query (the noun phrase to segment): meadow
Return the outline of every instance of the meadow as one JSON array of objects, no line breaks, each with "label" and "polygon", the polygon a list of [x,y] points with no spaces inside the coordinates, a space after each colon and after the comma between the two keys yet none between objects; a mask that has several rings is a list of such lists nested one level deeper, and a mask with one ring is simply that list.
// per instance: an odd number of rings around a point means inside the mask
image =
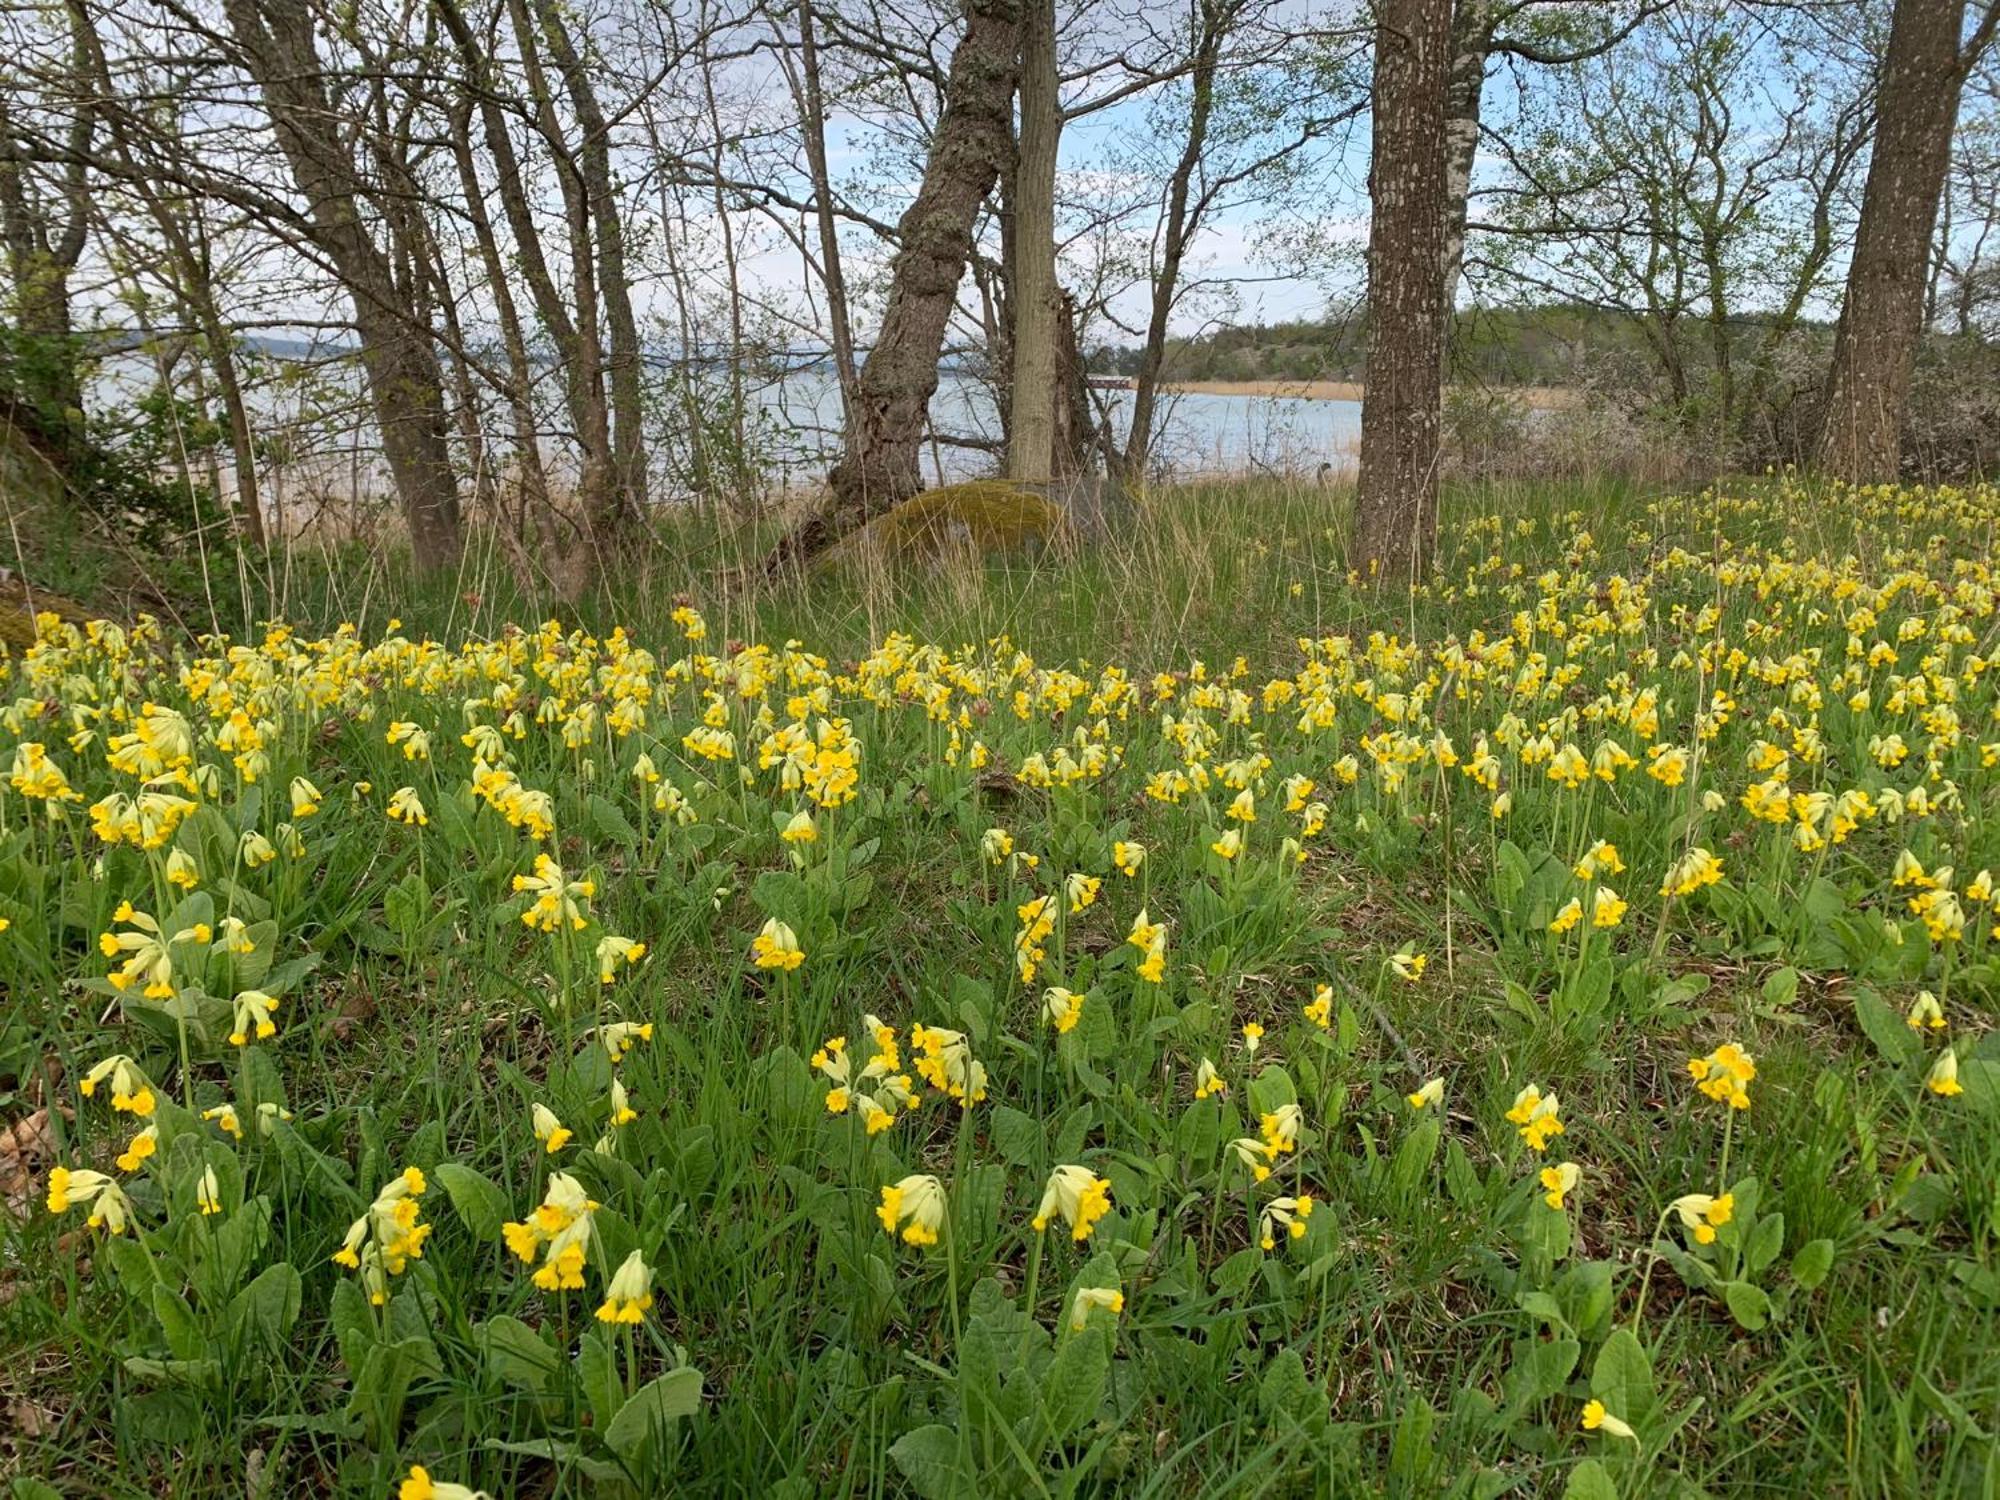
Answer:
[{"label": "meadow", "polygon": [[195,637],[154,622],[43,625],[0,671],[0,1183],[0,1450],[14,1495],[789,1496],[1992,1496],[2000,1465],[2000,1044],[1993,1035],[2000,783],[2000,488],[1829,490],[1780,476],[1684,495],[1538,485],[1450,494],[1433,581],[1394,595],[1347,574],[1342,496],[1253,483],[1155,496],[1126,537],[1026,559],[850,560],[804,585],[726,593],[727,527],[692,523],[672,570],[555,622],[479,567],[443,586],[349,565],[287,579],[282,622]]}]

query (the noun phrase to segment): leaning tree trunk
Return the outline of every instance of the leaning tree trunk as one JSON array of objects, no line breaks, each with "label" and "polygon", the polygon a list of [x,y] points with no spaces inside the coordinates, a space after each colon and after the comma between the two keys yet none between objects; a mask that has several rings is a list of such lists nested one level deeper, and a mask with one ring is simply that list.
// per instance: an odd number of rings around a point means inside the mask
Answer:
[{"label": "leaning tree trunk", "polygon": [[967,30],[952,54],[942,110],[918,193],[899,223],[900,246],[892,264],[890,291],[876,341],[857,378],[849,452],[831,471],[828,501],[782,538],[765,560],[765,571],[776,571],[815,555],[921,488],[920,450],[929,404],[938,383],[939,357],[965,265],[973,251],[972,231],[979,211],[1013,149],[1011,119],[1020,23],[1021,0],[967,0]]},{"label": "leaning tree trunk", "polygon": [[294,184],[309,206],[312,241],[333,266],[353,305],[365,382],[388,467],[408,527],[415,561],[425,572],[452,565],[461,554],[462,532],[457,485],[449,453],[442,373],[429,328],[398,287],[394,268],[371,236],[360,202],[363,189],[354,159],[329,122],[336,115],[324,88],[325,72],[315,48],[312,19],[299,0],[224,0],[231,29],[257,84]]},{"label": "leaning tree trunk", "polygon": [[1409,582],[1426,566],[1436,533],[1444,312],[1442,267],[1445,248],[1445,103],[1453,8],[1450,0],[1379,0],[1377,11],[1372,109],[1371,222],[1368,261],[1369,330],[1353,556],[1366,577]]},{"label": "leaning tree trunk", "polygon": [[1055,272],[1055,177],[1062,120],[1058,92],[1054,0],[1025,0],[1021,33],[1020,122],[1019,157],[1015,176],[1014,279],[1009,300],[1015,316],[1010,376],[1009,477],[1022,482],[1045,482],[1052,477],[1057,407],[1057,319],[1060,312]]},{"label": "leaning tree trunk", "polygon": [[1899,471],[1909,383],[1923,324],[1924,299],[1934,224],[1949,162],[1963,73],[1959,48],[1965,0],[1896,0],[1878,96],[1876,134],[1827,384],[1818,465],[1832,476],[1859,483],[1891,482]]}]

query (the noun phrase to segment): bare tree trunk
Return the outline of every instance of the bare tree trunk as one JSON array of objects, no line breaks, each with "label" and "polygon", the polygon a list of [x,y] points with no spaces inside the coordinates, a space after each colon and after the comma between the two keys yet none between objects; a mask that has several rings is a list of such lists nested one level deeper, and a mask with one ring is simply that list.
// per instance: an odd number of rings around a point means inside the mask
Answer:
[{"label": "bare tree trunk", "polygon": [[1493,37],[1492,0],[1457,0],[1452,28],[1445,110],[1445,241],[1442,259],[1442,293],[1446,319],[1451,316],[1462,275],[1467,231],[1471,179],[1480,138],[1484,78]]},{"label": "bare tree trunk", "polygon": [[504,394],[510,414],[517,465],[518,510],[524,514],[532,510],[538,525],[547,526],[548,489],[532,404],[533,372],[506,268],[485,199],[470,141],[470,100],[457,103],[449,115],[451,145],[468,216],[485,272],[507,362],[508,380]]},{"label": "bare tree trunk", "polygon": [[851,440],[857,376],[848,298],[837,231],[825,136],[825,109],[811,0],[799,0],[800,64],[799,90],[806,153],[814,192],[814,211],[820,251],[820,273],[826,296],[830,345],[841,396],[843,441]]},{"label": "bare tree trunk", "polygon": [[352,301],[364,374],[383,449],[410,533],[415,562],[426,571],[452,565],[461,553],[462,533],[457,486],[449,454],[440,365],[429,332],[399,290],[394,268],[371,237],[359,204],[360,188],[354,161],[328,122],[333,113],[325,92],[309,14],[299,0],[226,0],[225,7],[233,34],[260,89],[278,141],[297,188],[308,204],[314,241],[334,267]]},{"label": "bare tree trunk", "polygon": [[1229,0],[1201,0],[1199,33],[1190,70],[1191,101],[1187,135],[1169,180],[1167,211],[1162,233],[1159,262],[1154,269],[1148,327],[1135,377],[1132,414],[1123,455],[1118,464],[1119,477],[1127,483],[1142,482],[1149,462],[1160,380],[1164,362],[1169,323],[1178,289],[1181,268],[1192,234],[1189,193],[1205,152],[1221,48],[1234,7]]},{"label": "bare tree trunk", "polygon": [[1368,254],[1369,332],[1353,557],[1366,576],[1408,583],[1426,566],[1436,535],[1444,304],[1441,272],[1445,246],[1445,111],[1452,18],[1451,0],[1378,0],[1373,86],[1370,240]]},{"label": "bare tree trunk", "polygon": [[616,529],[644,514],[647,496],[647,463],[643,429],[643,367],[626,266],[624,232],[611,171],[609,129],[587,71],[564,22],[562,7],[553,0],[537,0],[537,11],[554,61],[562,76],[581,135],[577,159],[596,241],[598,292],[602,299],[609,345],[605,368],[610,388],[613,421],[612,446],[615,491],[603,511],[592,519],[593,527]]},{"label": "bare tree trunk", "polygon": [[1020,0],[967,0],[967,29],[952,55],[942,109],[918,193],[899,223],[900,246],[892,264],[890,291],[876,343],[858,375],[851,452],[832,470],[828,503],[781,539],[764,562],[767,572],[810,558],[921,488],[920,449],[945,335],[966,261],[973,253],[972,230],[981,207],[1012,151],[1011,115],[1019,42]]},{"label": "bare tree trunk", "polygon": [[[1818,463],[1828,474],[1857,483],[1889,482],[1898,475],[1909,382],[1922,332],[1925,289],[1935,222],[1948,166],[1961,88],[1969,60],[1960,54],[1966,0],[1896,0],[1879,88],[1875,139],[1826,389]],[[1995,7],[1989,7],[1981,36],[1989,36]]]},{"label": "bare tree trunk", "polygon": [[1058,88],[1054,0],[1024,0],[1021,31],[1020,130],[1014,201],[1014,276],[1010,299],[1015,313],[1009,400],[1011,411],[1007,473],[1018,482],[1045,482],[1052,477],[1058,393],[1057,322],[1060,311],[1055,270],[1055,177],[1062,124]]}]

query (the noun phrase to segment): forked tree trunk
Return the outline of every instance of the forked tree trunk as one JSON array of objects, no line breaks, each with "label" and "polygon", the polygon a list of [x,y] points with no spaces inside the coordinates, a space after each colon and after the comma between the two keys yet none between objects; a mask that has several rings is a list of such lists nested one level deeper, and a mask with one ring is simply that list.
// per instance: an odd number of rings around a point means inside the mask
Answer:
[{"label": "forked tree trunk", "polygon": [[768,572],[812,557],[921,488],[920,449],[930,401],[938,383],[939,359],[961,276],[973,251],[972,228],[1013,147],[1011,120],[1019,41],[1021,0],[967,0],[967,30],[952,54],[941,113],[919,190],[901,220],[888,297],[876,342],[858,374],[848,454],[832,469],[826,503],[781,539],[764,561]]},{"label": "forked tree trunk", "polygon": [[1408,583],[1426,566],[1436,533],[1444,307],[1442,271],[1446,236],[1445,108],[1453,13],[1452,0],[1378,0],[1372,99],[1371,222],[1368,256],[1369,324],[1359,478],[1356,496],[1353,560],[1367,578]]},{"label": "forked tree trunk", "polygon": [[1009,478],[1024,482],[1044,482],[1052,478],[1057,408],[1057,321],[1060,310],[1055,271],[1055,180],[1061,125],[1058,89],[1054,0],[1024,0],[1021,48],[1019,161],[1015,176],[1014,277],[1010,300],[1015,315],[1010,377]]},{"label": "forked tree trunk", "polygon": [[1855,483],[1891,482],[1898,474],[1910,378],[1922,330],[1932,235],[1950,156],[1964,70],[1960,48],[1966,0],[1896,0],[1879,88],[1875,138],[1826,388],[1818,465],[1827,473]]}]

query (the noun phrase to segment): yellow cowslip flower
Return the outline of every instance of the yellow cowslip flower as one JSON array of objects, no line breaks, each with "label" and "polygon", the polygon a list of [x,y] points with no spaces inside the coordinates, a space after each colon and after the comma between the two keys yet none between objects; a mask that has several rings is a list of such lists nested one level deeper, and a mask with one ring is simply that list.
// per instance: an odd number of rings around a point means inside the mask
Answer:
[{"label": "yellow cowslip flower", "polygon": [[824,1103],[829,1113],[845,1113],[850,1101],[851,1068],[846,1049],[848,1040],[843,1036],[837,1036],[826,1040],[810,1059],[810,1066],[825,1075],[832,1085]]},{"label": "yellow cowslip flower", "polygon": [[1554,934],[1566,934],[1580,923],[1584,911],[1580,898],[1572,897],[1558,910],[1555,916],[1548,924],[1548,931]]},{"label": "yellow cowslip flower", "polygon": [[114,1235],[123,1233],[131,1217],[131,1204],[114,1178],[100,1172],[56,1166],[48,1177],[46,1204],[49,1213],[62,1213],[73,1207],[86,1207],[88,1227],[101,1228]]},{"label": "yellow cowslip flower", "polygon": [[803,963],[805,955],[792,928],[774,917],[767,920],[752,944],[751,957],[755,966],[788,972],[796,969]]},{"label": "yellow cowslip flower", "polygon": [[1235,796],[1225,811],[1226,816],[1240,823],[1247,824],[1256,822],[1255,794],[1247,787]]},{"label": "yellow cowslip flower", "polygon": [[389,820],[414,826],[427,826],[429,820],[427,812],[415,789],[409,786],[404,786],[393,792],[387,804],[386,815]]},{"label": "yellow cowslip flower", "polygon": [[533,892],[536,898],[521,914],[522,924],[546,933],[553,933],[566,926],[573,931],[582,931],[587,925],[583,904],[596,895],[594,881],[570,881],[560,866],[548,853],[537,853],[532,874],[516,874],[511,887],[517,893]]},{"label": "yellow cowslip flower", "polygon": [[1331,1027],[1333,991],[1331,985],[1322,983],[1316,986],[1314,998],[1303,1007],[1304,1018],[1324,1031]]},{"label": "yellow cowslip flower", "polygon": [[1113,862],[1120,873],[1129,878],[1136,877],[1144,863],[1147,851],[1144,845],[1135,841],[1120,840],[1114,841],[1112,853]]},{"label": "yellow cowslip flower", "polygon": [[1051,1174],[1031,1226],[1039,1233],[1046,1229],[1052,1214],[1059,1212],[1071,1229],[1073,1239],[1079,1242],[1089,1238],[1096,1225],[1110,1210],[1110,1183],[1079,1165],[1058,1165]]},{"label": "yellow cowslip flower", "polygon": [[1065,1034],[1074,1029],[1081,1017],[1086,995],[1059,986],[1046,989],[1043,998],[1044,1019],[1060,1034]]},{"label": "yellow cowslip flower", "polygon": [[[98,938],[99,951],[108,959],[123,960],[105,976],[113,988],[122,992],[137,984],[148,999],[170,999],[176,994],[171,946],[183,936],[179,933],[172,940],[163,936],[155,919],[147,913],[135,910],[129,901],[120,903],[112,920],[129,924],[129,931],[104,931]],[[192,928],[185,936],[195,936]]]},{"label": "yellow cowslip flower", "polygon": [[1212,853],[1226,861],[1233,860],[1241,853],[1243,846],[1243,838],[1240,830],[1232,828],[1223,832],[1220,837],[1209,846]]},{"label": "yellow cowslip flower", "polygon": [[233,999],[233,1028],[228,1039],[232,1045],[240,1047],[248,1044],[252,1032],[258,1039],[267,1039],[276,1034],[276,1027],[272,1018],[279,1004],[278,999],[262,991],[253,989],[240,992]]},{"label": "yellow cowslip flower", "polygon": [[1566,1195],[1575,1190],[1580,1180],[1580,1170],[1574,1163],[1566,1162],[1543,1168],[1538,1175],[1545,1203],[1552,1209],[1560,1211],[1564,1208]]},{"label": "yellow cowslip flower", "polygon": [[1143,953],[1149,951],[1156,940],[1165,934],[1165,924],[1152,922],[1143,907],[1135,917],[1126,941]]},{"label": "yellow cowslip flower", "polygon": [[1260,1246],[1267,1252],[1275,1247],[1275,1229],[1284,1228],[1291,1239],[1302,1238],[1307,1230],[1307,1223],[1313,1211],[1314,1202],[1310,1195],[1301,1194],[1295,1197],[1287,1196],[1275,1198],[1265,1205],[1260,1214]]},{"label": "yellow cowslip flower", "polygon": [[156,1107],[156,1099],[149,1081],[133,1060],[124,1054],[115,1054],[100,1061],[87,1072],[79,1083],[80,1092],[87,1098],[93,1096],[97,1087],[109,1076],[112,1084],[112,1104],[115,1111],[133,1113],[141,1117],[151,1116]]},{"label": "yellow cowslip flower", "polygon": [[1529,1084],[1518,1092],[1505,1118],[1517,1126],[1522,1140],[1538,1153],[1544,1152],[1552,1138],[1566,1132],[1559,1115],[1560,1104],[1557,1094],[1542,1095],[1537,1085]]},{"label": "yellow cowslip flower", "polygon": [[1264,1027],[1259,1022],[1252,1021],[1242,1024],[1241,1033],[1245,1053],[1254,1056],[1265,1033]]},{"label": "yellow cowslip flower", "polygon": [[1724,1043],[1707,1056],[1689,1059],[1688,1068],[1703,1094],[1712,1099],[1727,1102],[1735,1109],[1749,1109],[1751,1101],[1746,1086],[1757,1077],[1754,1059],[1734,1043]]},{"label": "yellow cowslip flower", "polygon": [[546,1154],[553,1155],[571,1140],[572,1133],[547,1106],[537,1102],[531,1106],[531,1128],[536,1139],[541,1142]]},{"label": "yellow cowslip flower", "polygon": [[1298,1103],[1287,1103],[1260,1117],[1260,1133],[1273,1159],[1280,1154],[1295,1150],[1303,1121],[1303,1109]]},{"label": "yellow cowslip flower", "polygon": [[606,935],[596,944],[595,955],[601,985],[613,983],[618,965],[634,966],[646,954],[646,944],[614,935]]},{"label": "yellow cowslip flower", "polygon": [[914,1066],[927,1083],[968,1109],[986,1097],[987,1074],[983,1065],[972,1058],[969,1039],[961,1032],[916,1024],[911,1029],[911,1044],[918,1054],[914,1060]]},{"label": "yellow cowslip flower", "polygon": [[1444,1080],[1440,1077],[1435,1077],[1425,1082],[1415,1091],[1406,1096],[1406,1101],[1413,1110],[1421,1110],[1427,1107],[1441,1107],[1444,1095]]},{"label": "yellow cowslip flower", "polygon": [[1577,879],[1590,880],[1597,878],[1601,873],[1619,874],[1625,872],[1626,866],[1614,844],[1601,839],[1595,841],[1573,868]]},{"label": "yellow cowslip flower", "polygon": [[1660,889],[1661,897],[1685,897],[1707,885],[1718,883],[1722,877],[1722,862],[1706,848],[1697,846],[1687,851],[1670,869]]},{"label": "yellow cowslip flower", "polygon": [[397,1500],[489,1500],[487,1492],[473,1490],[463,1485],[434,1480],[423,1465],[412,1465],[408,1475],[399,1485]]},{"label": "yellow cowslip flower", "polygon": [[1413,984],[1421,980],[1428,963],[1427,956],[1413,951],[1412,946],[1406,945],[1388,957],[1388,964],[1400,978]]},{"label": "yellow cowslip flower", "polygon": [[232,1104],[224,1103],[201,1112],[201,1119],[215,1123],[227,1134],[239,1140],[242,1138],[242,1127],[237,1112]]},{"label": "yellow cowslip flower", "polygon": [[1096,901],[1101,887],[1101,878],[1075,871],[1065,878],[1064,889],[1068,912],[1073,915],[1082,912]]},{"label": "yellow cowslip flower", "polygon": [[1125,1301],[1122,1290],[1115,1288],[1079,1287],[1073,1298],[1070,1319],[1071,1329],[1081,1331],[1087,1327],[1090,1312],[1095,1309],[1105,1309],[1116,1315],[1123,1312]]},{"label": "yellow cowslip flower", "polygon": [[27,797],[56,804],[81,800],[81,794],[72,789],[63,770],[48,758],[45,747],[38,742],[26,741],[16,746],[9,778],[10,787]]},{"label": "yellow cowslip flower", "polygon": [[1014,841],[1010,833],[1003,828],[995,827],[986,830],[981,838],[980,845],[983,856],[993,865],[1001,865],[1014,851]]},{"label": "yellow cowslip flower", "polygon": [[1906,1022],[1911,1028],[1920,1030],[1924,1028],[1943,1029],[1947,1024],[1941,1005],[1933,993],[1927,989],[1920,991],[1907,1013]]},{"label": "yellow cowslip flower", "polygon": [[198,870],[191,856],[181,849],[173,849],[168,855],[164,869],[165,877],[169,883],[184,891],[193,890],[199,883],[200,879]]},{"label": "yellow cowslip flower", "polygon": [[780,832],[780,840],[788,844],[795,845],[815,842],[818,836],[817,826],[809,811],[801,809],[794,813]]},{"label": "yellow cowslip flower", "polygon": [[1592,925],[1599,929],[1612,929],[1620,924],[1629,904],[1608,886],[1600,885],[1593,892]]},{"label": "yellow cowslip flower", "polygon": [[645,1313],[654,1305],[651,1290],[653,1274],[651,1267],[646,1264],[641,1251],[634,1249],[614,1273],[607,1287],[605,1300],[596,1311],[595,1318],[606,1323],[635,1325],[641,1323]]},{"label": "yellow cowslip flower", "polygon": [[1251,1137],[1237,1137],[1230,1142],[1229,1146],[1241,1163],[1250,1168],[1256,1180],[1262,1182],[1270,1176],[1270,1163],[1278,1153],[1268,1141]]},{"label": "yellow cowslip flower", "polygon": [[597,1037],[613,1064],[622,1062],[638,1041],[651,1042],[655,1026],[651,1022],[641,1023],[621,1021],[608,1023],[598,1029]]},{"label": "yellow cowslip flower", "polygon": [[942,1185],[934,1175],[913,1174],[882,1188],[877,1216],[885,1231],[893,1236],[902,1225],[901,1237],[908,1244],[923,1247],[937,1244],[946,1209],[946,1199]]},{"label": "yellow cowslip flower", "polygon": [[1935,1061],[1926,1078],[1926,1085],[1933,1094],[1946,1097],[1962,1094],[1963,1087],[1958,1080],[1958,1061],[1954,1048],[1946,1048]]},{"label": "yellow cowslip flower", "polygon": [[1573,791],[1580,787],[1591,774],[1591,767],[1578,747],[1570,743],[1566,743],[1551,756],[1546,773],[1548,778]]},{"label": "yellow cowslip flower", "polygon": [[615,1075],[610,1082],[609,1095],[608,1125],[615,1130],[631,1123],[638,1118],[638,1112],[631,1107],[628,1093],[621,1081]]},{"label": "yellow cowslip flower", "polygon": [[301,820],[317,813],[323,800],[321,791],[309,780],[301,776],[293,779],[289,787],[289,797],[291,809],[291,817],[295,820]]},{"label": "yellow cowslip flower", "polygon": [[246,868],[253,870],[259,869],[276,860],[278,851],[268,838],[259,831],[253,829],[245,831],[239,842],[239,857]]},{"label": "yellow cowslip flower", "polygon": [[1593,1431],[1600,1430],[1611,1436],[1638,1441],[1636,1433],[1628,1424],[1608,1411],[1601,1400],[1593,1399],[1582,1409],[1581,1424],[1584,1429]]},{"label": "yellow cowslip flower", "polygon": [[393,721],[385,732],[385,742],[391,745],[402,745],[405,758],[412,761],[426,760],[430,759],[431,739],[430,734],[416,723],[408,721]]},{"label": "yellow cowslip flower", "polygon": [[1213,1064],[1207,1057],[1202,1057],[1197,1065],[1195,1077],[1194,1098],[1203,1099],[1227,1093],[1227,1085]]},{"label": "yellow cowslip flower", "polygon": [[587,1195],[578,1180],[563,1171],[551,1172],[543,1201],[525,1221],[503,1224],[503,1238],[509,1251],[524,1264],[532,1264],[540,1254],[545,1262],[535,1275],[535,1283],[547,1290],[580,1289],[583,1255],[590,1236],[591,1218],[599,1205]]},{"label": "yellow cowslip flower", "polygon": [[116,1164],[121,1171],[134,1172],[157,1151],[158,1124],[148,1124],[134,1135],[123,1152],[116,1159]]},{"label": "yellow cowslip flower", "polygon": [[218,1179],[212,1166],[206,1166],[196,1184],[196,1199],[200,1212],[205,1216],[222,1212]]},{"label": "yellow cowslip flower", "polygon": [[1669,1205],[1669,1213],[1678,1218],[1696,1243],[1706,1245],[1715,1242],[1717,1228],[1728,1223],[1733,1216],[1733,1194],[1712,1195],[1696,1193],[1680,1196]]}]

